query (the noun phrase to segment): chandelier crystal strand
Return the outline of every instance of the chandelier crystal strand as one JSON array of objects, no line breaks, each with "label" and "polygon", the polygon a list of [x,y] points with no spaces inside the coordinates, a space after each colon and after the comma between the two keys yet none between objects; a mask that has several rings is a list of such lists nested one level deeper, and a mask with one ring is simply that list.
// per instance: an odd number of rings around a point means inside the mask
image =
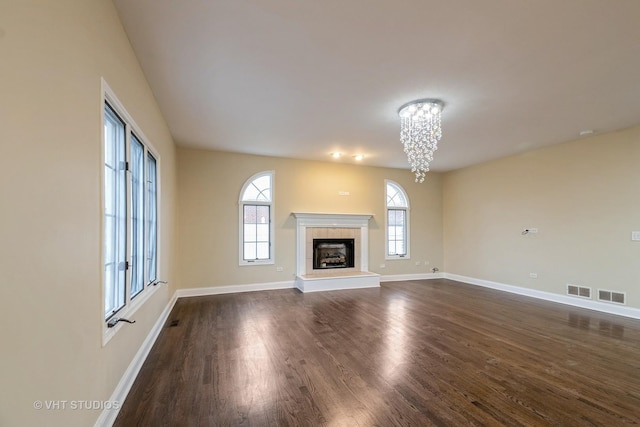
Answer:
[{"label": "chandelier crystal strand", "polygon": [[416,177],[415,181],[419,183],[424,182],[425,176],[429,170],[429,166],[433,159],[434,152],[437,150],[437,145],[442,136],[441,123],[441,113],[443,106],[442,101],[435,99],[423,99],[406,104],[401,107],[399,111],[401,122],[400,140],[403,145],[406,154],[412,171]]}]

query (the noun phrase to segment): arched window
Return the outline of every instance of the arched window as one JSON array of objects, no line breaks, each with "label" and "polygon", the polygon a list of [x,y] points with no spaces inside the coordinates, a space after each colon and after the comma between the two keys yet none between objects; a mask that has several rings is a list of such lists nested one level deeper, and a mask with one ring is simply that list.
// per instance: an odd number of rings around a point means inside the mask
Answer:
[{"label": "arched window", "polygon": [[406,193],[400,185],[390,180],[385,180],[386,192],[386,252],[385,259],[409,258],[409,200]]},{"label": "arched window", "polygon": [[241,191],[239,201],[240,231],[240,265],[273,264],[273,224],[272,220],[273,204],[273,183],[274,175],[273,171],[265,171],[252,176],[245,183]]}]

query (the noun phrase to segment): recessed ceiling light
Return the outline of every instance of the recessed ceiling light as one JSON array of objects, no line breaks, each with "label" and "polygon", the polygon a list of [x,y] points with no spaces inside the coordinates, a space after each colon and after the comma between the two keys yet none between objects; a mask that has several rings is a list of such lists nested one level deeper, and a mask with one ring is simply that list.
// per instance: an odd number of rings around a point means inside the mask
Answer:
[{"label": "recessed ceiling light", "polygon": [[339,152],[334,152],[330,154],[332,155],[331,156],[336,159],[341,157],[342,154]]},{"label": "recessed ceiling light", "polygon": [[581,136],[586,136],[594,134],[594,131],[589,129],[587,130],[583,130],[578,134]]},{"label": "recessed ceiling light", "polygon": [[364,156],[363,154],[356,154],[358,155],[354,155],[353,157],[356,161],[360,161],[363,160]]}]

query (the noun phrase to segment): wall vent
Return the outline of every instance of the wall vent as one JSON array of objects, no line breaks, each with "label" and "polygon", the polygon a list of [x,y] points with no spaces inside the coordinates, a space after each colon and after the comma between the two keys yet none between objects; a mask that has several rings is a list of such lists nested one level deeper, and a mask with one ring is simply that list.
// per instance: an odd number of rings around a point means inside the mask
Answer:
[{"label": "wall vent", "polygon": [[619,304],[626,304],[626,293],[622,292],[612,291],[610,290],[598,289],[598,300],[601,301],[614,303]]},{"label": "wall vent", "polygon": [[569,284],[567,284],[567,294],[573,296],[591,299],[591,288]]}]

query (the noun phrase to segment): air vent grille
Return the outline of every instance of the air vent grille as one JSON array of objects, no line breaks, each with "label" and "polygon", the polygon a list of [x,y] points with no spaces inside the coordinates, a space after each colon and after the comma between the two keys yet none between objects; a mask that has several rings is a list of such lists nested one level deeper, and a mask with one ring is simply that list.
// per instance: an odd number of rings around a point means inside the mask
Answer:
[{"label": "air vent grille", "polygon": [[620,292],[608,290],[598,289],[598,300],[601,301],[614,303],[619,304],[626,304],[626,295],[624,292]]},{"label": "air vent grille", "polygon": [[569,284],[567,284],[567,294],[573,296],[591,299],[591,288]]}]

